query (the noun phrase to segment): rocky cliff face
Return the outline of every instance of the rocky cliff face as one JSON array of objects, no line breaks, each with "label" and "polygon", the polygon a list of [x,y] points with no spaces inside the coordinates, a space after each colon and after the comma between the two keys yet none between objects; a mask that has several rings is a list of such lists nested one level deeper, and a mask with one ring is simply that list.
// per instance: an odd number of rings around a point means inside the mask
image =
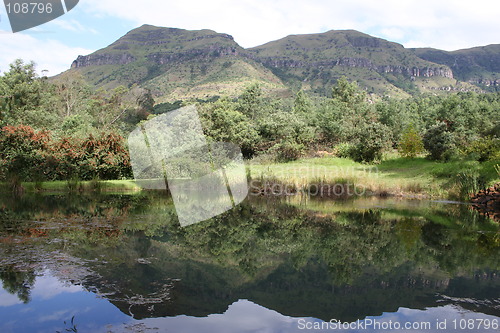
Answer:
[{"label": "rocky cliff face", "polygon": [[137,59],[130,54],[126,53],[120,54],[93,54],[86,56],[78,56],[76,60],[74,60],[71,66],[72,69],[84,67],[94,66],[109,65],[126,65],[135,61]]},{"label": "rocky cliff face", "polygon": [[211,46],[206,48],[200,49],[195,49],[185,52],[174,53],[170,52],[157,52],[148,54],[146,58],[151,62],[160,65],[164,65],[175,62],[181,61],[185,61],[194,59],[207,60],[211,58],[221,57],[228,56],[238,56],[239,54],[238,50],[232,47],[215,46]]},{"label": "rocky cliff face", "polygon": [[399,65],[393,65],[389,64],[383,65],[376,65],[369,59],[363,58],[347,57],[329,60],[313,61],[308,61],[298,60],[276,57],[258,58],[251,54],[244,54],[248,57],[261,62],[268,67],[285,69],[290,68],[311,68],[315,69],[332,68],[338,66],[342,67],[363,68],[372,70],[378,73],[391,73],[402,74],[409,77],[444,77],[453,79],[453,73],[451,69],[443,66],[429,67],[410,67]]},{"label": "rocky cliff face", "polygon": [[[146,59],[151,62],[159,65],[163,65],[179,61],[197,59],[195,58],[206,59],[215,57],[230,56],[243,56],[259,62],[268,67],[279,68],[312,68],[321,69],[326,67],[330,68],[338,66],[342,67],[363,68],[371,70],[380,73],[394,73],[401,74],[411,77],[440,77],[453,78],[453,73],[450,68],[442,67],[409,67],[398,65],[375,65],[371,60],[363,58],[346,57],[337,59],[329,60],[313,61],[309,62],[283,58],[259,58],[244,52],[239,52],[235,47],[214,46],[210,46],[206,48],[195,49],[184,52],[155,52],[146,55]],[[127,52],[122,54],[94,54],[86,56],[80,56],[72,63],[71,68],[79,68],[92,66],[111,65],[126,65],[137,60],[137,58]],[[499,80],[493,81],[480,80],[476,82],[487,85],[498,85]]]},{"label": "rocky cliff face", "polygon": [[[173,53],[171,52],[156,52],[148,54],[145,57],[148,61],[159,65],[163,65],[175,62],[196,59],[208,59],[216,57],[229,56],[238,56],[239,52],[235,48],[227,47],[208,47],[204,49],[195,49],[184,52]],[[121,54],[94,54],[86,56],[78,56],[76,60],[74,60],[71,66],[72,69],[92,66],[113,65],[127,65],[137,60],[137,58],[132,55],[127,53]]]},{"label": "rocky cliff face", "polygon": [[482,88],[486,87],[493,91],[497,90],[500,85],[500,44],[493,45],[449,52],[445,51],[427,48],[417,49],[411,49],[415,54],[421,58],[438,64],[442,64],[448,66],[453,70],[455,78],[459,80],[471,83]]},{"label": "rocky cliff face", "polygon": [[487,79],[475,78],[477,79],[469,79],[468,82],[479,85],[489,87],[500,87],[500,79],[493,80]]},{"label": "rocky cliff face", "polygon": [[196,58],[207,58],[231,55],[238,55],[240,49],[239,45],[233,41],[233,37],[227,34],[220,34],[210,30],[190,31],[172,28],[162,28],[146,25],[133,30],[106,48],[86,56],[79,56],[72,64],[71,68],[78,68],[94,66],[111,65],[126,65],[138,60],[145,61],[149,61],[155,64],[165,64],[174,61],[190,60]]},{"label": "rocky cliff face", "polygon": [[426,86],[433,87],[440,87],[444,81],[435,78],[444,78],[451,80],[455,78],[454,72],[448,65],[438,64],[420,58],[410,50],[405,49],[402,45],[351,30],[343,30],[307,35],[294,35],[253,48],[246,50],[245,56],[260,62],[289,84],[299,89],[305,86],[310,87],[321,94],[326,94],[339,77],[346,76],[349,80],[358,81],[362,87],[371,92],[384,95],[388,91],[402,95],[406,93],[414,93],[425,86],[418,78],[425,78],[434,82]]}]

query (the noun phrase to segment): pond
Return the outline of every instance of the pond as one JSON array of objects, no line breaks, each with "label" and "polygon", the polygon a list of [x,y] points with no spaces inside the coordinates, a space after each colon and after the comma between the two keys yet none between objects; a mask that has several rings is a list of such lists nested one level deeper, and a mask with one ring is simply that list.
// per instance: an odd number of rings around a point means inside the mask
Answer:
[{"label": "pond", "polygon": [[137,194],[95,194],[2,196],[0,203],[0,332],[7,332],[316,332],[385,332],[389,331],[426,332],[498,332],[500,323],[500,224],[479,215],[464,204],[415,200],[368,198],[340,201],[300,198],[250,197],[234,209],[204,222],[181,228],[171,199],[164,192],[144,192]]}]

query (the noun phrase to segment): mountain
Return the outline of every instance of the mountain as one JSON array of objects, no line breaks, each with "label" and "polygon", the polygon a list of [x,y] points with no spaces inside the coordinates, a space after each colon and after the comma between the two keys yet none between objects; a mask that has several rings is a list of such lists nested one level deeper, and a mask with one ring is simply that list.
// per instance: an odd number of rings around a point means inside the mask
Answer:
[{"label": "mountain", "polygon": [[91,84],[100,87],[111,88],[121,85],[130,86],[134,84],[150,89],[158,102],[190,98],[209,98],[213,96],[237,96],[251,83],[258,82],[268,95],[286,97],[301,89],[320,95],[328,95],[338,78],[345,76],[350,80],[355,81],[369,93],[403,97],[419,92],[476,91],[487,88],[491,90],[499,86],[498,74],[500,70],[500,45],[496,45],[452,52],[429,49],[406,49],[402,45],[352,30],[329,31],[324,33],[289,36],[254,48],[244,49],[235,42],[231,36],[209,30],[193,31],[144,25],[131,31],[107,47],[86,56],[80,56],[72,63],[70,71],[80,71]]},{"label": "mountain", "polygon": [[458,80],[468,82],[476,85],[486,90],[497,91],[500,86],[500,44],[492,45],[467,49],[450,52],[429,48],[411,49],[417,56],[423,59],[450,67]]},{"label": "mountain", "polygon": [[351,80],[355,80],[370,92],[381,94],[394,94],[399,95],[427,88],[438,88],[444,85],[455,84],[452,71],[448,66],[436,64],[422,59],[409,50],[405,49],[402,45],[377,38],[353,30],[329,31],[325,33],[304,35],[293,35],[248,50],[252,57],[269,68],[286,83],[296,89],[309,89],[322,94],[328,93],[330,88],[338,78],[344,75]]},{"label": "mountain", "polygon": [[136,84],[149,89],[160,101],[190,98],[208,98],[215,95],[236,95],[252,82],[258,82],[267,90],[274,94],[286,93],[288,89],[272,72],[261,64],[240,54],[246,51],[236,43],[230,35],[218,33],[211,30],[190,31],[181,29],[156,27],[149,25],[145,25],[131,31],[107,47],[86,56],[80,56],[71,64],[71,70],[79,70],[92,85],[112,88],[121,85],[129,86]]}]

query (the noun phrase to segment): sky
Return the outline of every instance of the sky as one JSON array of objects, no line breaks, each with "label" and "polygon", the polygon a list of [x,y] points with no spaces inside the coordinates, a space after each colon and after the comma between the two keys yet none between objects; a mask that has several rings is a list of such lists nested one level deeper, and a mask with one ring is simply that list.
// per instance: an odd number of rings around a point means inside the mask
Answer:
[{"label": "sky", "polygon": [[448,51],[492,44],[500,44],[500,0],[305,0],[301,1],[295,0],[148,0],[135,1],[123,0],[80,0],[79,4],[66,14],[52,21],[31,29],[12,34],[4,4],[0,3],[0,73],[9,69],[8,65],[18,58],[36,63],[38,72],[47,70],[46,75],[52,76],[68,69],[77,55],[87,55],[110,44],[131,30],[144,24],[193,30],[208,29],[232,35],[237,43],[244,47],[252,47],[293,34],[321,33],[331,30],[352,29],[402,44],[406,47],[432,47]]}]

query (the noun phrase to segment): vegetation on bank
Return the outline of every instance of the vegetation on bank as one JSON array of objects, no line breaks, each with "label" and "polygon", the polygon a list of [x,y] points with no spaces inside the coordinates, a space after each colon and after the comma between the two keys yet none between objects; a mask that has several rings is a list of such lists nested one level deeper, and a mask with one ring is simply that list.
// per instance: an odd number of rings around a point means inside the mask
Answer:
[{"label": "vegetation on bank", "polygon": [[[83,181],[74,179],[76,180],[58,181],[32,182],[25,182],[18,184],[20,193],[18,194],[29,193],[43,193],[48,194],[55,193],[78,192],[91,192],[114,193],[135,193],[143,190],[140,186],[136,184],[134,180],[97,180]],[[0,184],[0,192],[12,192],[14,183],[4,182]]]},{"label": "vegetation on bank", "polygon": [[[311,98],[305,91],[299,91],[293,100],[265,98],[261,87],[255,84],[248,87],[243,94],[233,99],[226,97],[215,100],[178,102],[154,105],[154,97],[149,91],[135,87],[118,87],[110,91],[91,89],[77,73],[70,73],[51,81],[37,76],[33,65],[17,60],[0,78],[0,179],[15,188],[22,182],[64,181],[68,183],[83,180],[93,181],[131,178],[132,174],[125,137],[140,123],[184,104],[195,102],[208,140],[237,143],[250,163],[253,179],[265,177],[293,183],[299,188],[318,181],[363,184],[374,193],[423,193],[435,196],[448,196],[463,198],[499,179],[493,166],[500,163],[500,94],[479,94],[470,92],[441,96],[423,95],[404,100],[384,98],[374,101],[354,83],[340,77],[329,95],[321,98]],[[295,175],[295,169],[305,166],[326,168],[325,174]],[[335,175],[340,167],[354,170],[350,175]],[[276,175],[277,170],[286,170],[282,176]],[[376,168],[379,172],[358,171]],[[312,160],[317,155],[326,157]]]},{"label": "vegetation on bank", "polygon": [[[495,170],[495,162],[465,162],[458,160],[446,163],[431,161],[423,157],[418,157],[413,159],[398,157],[390,153],[383,161],[377,164],[368,164],[358,163],[346,158],[330,157],[305,158],[285,163],[264,163],[256,161],[248,161],[249,188],[252,196],[264,191],[268,195],[301,195],[336,198],[343,198],[358,195],[399,196],[413,198],[446,198],[456,200],[464,200],[481,189],[500,182],[500,175]],[[12,192],[16,185],[22,188],[20,192],[48,193],[77,192],[134,193],[142,190],[132,179],[114,180],[101,180],[95,179],[84,181],[76,179],[65,180],[24,182],[15,185],[12,181],[0,183],[0,192]]]},{"label": "vegetation on bank", "polygon": [[[286,163],[250,164],[251,178],[250,189],[257,193],[256,188],[266,187],[266,194],[292,195],[298,193],[312,194],[329,197],[348,197],[348,190],[351,195],[392,195],[419,198],[447,198],[457,200],[466,200],[469,196],[483,188],[500,181],[500,175],[495,170],[495,161],[484,162],[456,160],[445,163],[431,160],[423,157],[411,158],[399,157],[389,153],[379,164],[362,164],[346,158],[330,157],[303,159]],[[323,186],[323,193],[318,193],[318,184]]]}]

